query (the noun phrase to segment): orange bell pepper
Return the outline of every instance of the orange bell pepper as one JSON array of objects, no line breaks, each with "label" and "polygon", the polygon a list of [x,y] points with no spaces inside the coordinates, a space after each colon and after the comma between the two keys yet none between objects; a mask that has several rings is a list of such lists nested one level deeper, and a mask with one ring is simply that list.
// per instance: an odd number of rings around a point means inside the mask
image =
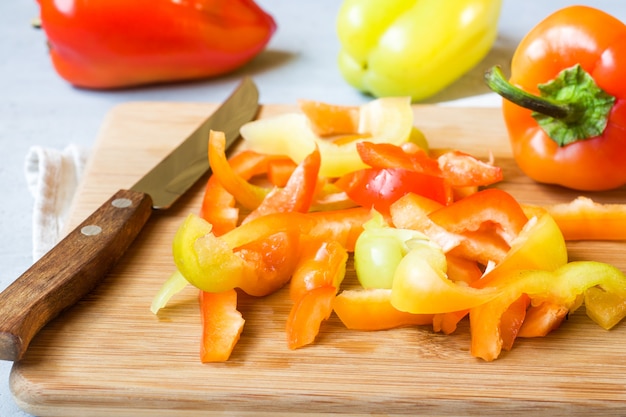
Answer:
[{"label": "orange bell pepper", "polygon": [[574,189],[592,191],[614,189],[626,184],[626,141],[623,134],[626,111],[623,75],[626,70],[624,39],[626,35],[626,25],[617,18],[595,8],[577,5],[562,8],[538,23],[520,42],[512,58],[510,79],[507,83],[498,69],[487,74],[488,84],[505,98],[502,105],[504,118],[508,130],[514,158],[523,172],[538,182],[557,184]]}]

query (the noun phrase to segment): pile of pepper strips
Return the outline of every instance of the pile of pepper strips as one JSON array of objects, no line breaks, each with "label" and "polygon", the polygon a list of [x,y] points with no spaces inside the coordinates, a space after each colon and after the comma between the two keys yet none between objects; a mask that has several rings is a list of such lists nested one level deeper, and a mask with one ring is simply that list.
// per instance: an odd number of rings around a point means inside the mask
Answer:
[{"label": "pile of pepper strips", "polygon": [[[558,327],[566,315],[585,303],[588,315],[605,329],[613,326],[625,316],[626,279],[621,271],[607,264],[595,262],[568,262],[564,234],[556,221],[566,223],[565,236],[584,233],[578,225],[564,220],[590,214],[600,216],[619,207],[603,206],[584,199],[548,208],[524,206],[503,190],[483,187],[502,180],[501,169],[456,150],[438,152],[424,149],[410,140],[420,136],[411,125],[396,143],[382,142],[358,127],[373,125],[359,120],[372,115],[372,107],[398,106],[399,99],[380,99],[358,108],[302,100],[298,115],[324,144],[322,153],[317,143],[303,159],[283,154],[273,155],[248,148],[227,160],[222,133],[212,132],[209,141],[209,158],[214,173],[207,184],[200,215],[190,214],[177,232],[173,245],[177,270],[158,293],[153,306],[154,313],[188,282],[199,288],[203,327],[201,358],[202,362],[227,361],[239,338],[245,321],[237,309],[237,290],[261,297],[288,285],[292,308],[286,321],[287,347],[294,349],[313,343],[322,323],[334,312],[349,329],[376,330],[409,325],[430,325],[434,331],[453,334],[459,321],[469,316],[472,355],[489,361],[497,358],[503,349],[511,349],[516,337],[541,337]],[[364,165],[335,178],[319,175],[323,157],[335,147],[342,152],[352,148]],[[288,115],[254,122],[241,131],[247,144],[255,143],[254,134],[264,135],[272,123],[282,124]],[[350,255],[363,288],[340,290]],[[258,177],[265,177],[265,184],[258,184]]]}]

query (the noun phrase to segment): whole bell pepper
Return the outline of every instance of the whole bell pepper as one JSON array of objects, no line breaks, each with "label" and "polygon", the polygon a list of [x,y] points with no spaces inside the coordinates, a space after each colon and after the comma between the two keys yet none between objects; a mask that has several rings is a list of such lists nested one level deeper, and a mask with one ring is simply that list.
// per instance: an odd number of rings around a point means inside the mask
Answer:
[{"label": "whole bell pepper", "polygon": [[626,162],[626,90],[622,75],[626,72],[626,25],[614,17],[594,8],[582,6],[570,6],[562,9],[549,16],[532,29],[520,43],[512,59],[510,78],[507,82],[498,68],[487,72],[486,77],[489,86],[504,97],[503,112],[516,162],[524,173],[538,182],[562,185],[569,188],[590,191],[613,189],[626,184],[626,171],[623,167]]},{"label": "whole bell pepper", "polygon": [[251,0],[192,0],[183,2],[171,0],[141,0],[135,1],[113,0],[92,1],[88,0],[70,0],[61,2],[50,0],[38,0],[41,9],[40,20],[47,37],[53,64],[59,75],[75,86],[96,89],[120,88],[138,85],[204,78],[228,73],[248,62],[264,49],[276,29],[276,21]]},{"label": "whole bell pepper", "polygon": [[339,57],[339,67],[344,78],[352,85],[358,89],[378,97],[409,95],[414,102],[427,98],[442,90],[470,70],[486,56],[496,39],[501,0],[451,0],[443,2],[436,0],[394,0],[385,2],[384,8],[379,1],[365,0],[345,0],[338,14],[337,25],[338,36],[342,47]]}]

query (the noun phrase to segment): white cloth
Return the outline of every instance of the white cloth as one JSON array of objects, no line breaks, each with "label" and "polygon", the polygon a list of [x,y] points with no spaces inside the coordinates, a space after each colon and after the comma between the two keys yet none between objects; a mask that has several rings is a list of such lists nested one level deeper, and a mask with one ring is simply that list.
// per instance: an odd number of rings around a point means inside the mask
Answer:
[{"label": "white cloth", "polygon": [[60,238],[71,207],[72,200],[75,193],[88,158],[88,151],[77,145],[69,145],[63,151],[37,146],[31,147],[25,159],[25,175],[30,192],[34,198],[34,202],[32,222],[33,234],[33,261],[37,260],[56,244]]}]

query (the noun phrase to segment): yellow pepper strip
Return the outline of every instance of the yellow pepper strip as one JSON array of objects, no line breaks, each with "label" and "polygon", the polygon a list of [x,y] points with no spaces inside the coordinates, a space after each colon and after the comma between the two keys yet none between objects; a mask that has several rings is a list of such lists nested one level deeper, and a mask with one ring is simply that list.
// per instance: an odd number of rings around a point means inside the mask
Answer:
[{"label": "yellow pepper strip", "polygon": [[626,240],[626,204],[600,204],[587,197],[580,196],[571,202],[546,206],[545,209],[553,216],[563,233],[566,240]]},{"label": "yellow pepper strip", "polygon": [[277,213],[260,217],[238,227],[218,237],[211,232],[212,225],[195,214],[190,214],[179,228],[174,238],[173,247],[173,255],[177,268],[190,283],[203,291],[212,292],[222,292],[235,288],[241,288],[248,293],[254,294],[257,281],[254,268],[232,250],[246,244],[278,233],[285,232],[301,234],[310,232],[315,224],[315,220],[302,213]]},{"label": "yellow pepper strip", "polygon": [[415,314],[432,314],[452,312],[463,310],[478,306],[487,302],[498,296],[499,291],[495,288],[479,289],[455,282],[449,279],[446,274],[446,259],[442,250],[433,245],[416,242],[414,246],[404,257],[397,266],[392,283],[391,304],[398,310]]},{"label": "yellow pepper strip", "polygon": [[303,113],[289,113],[253,121],[246,124],[239,130],[248,148],[261,153],[286,155],[298,164],[318,147],[321,155],[320,176],[334,178],[366,167],[356,149],[356,143],[365,140],[378,143],[384,142],[399,145],[409,142],[413,128],[413,111],[408,97],[388,97],[370,101],[359,108],[359,121],[357,134],[361,135],[360,139],[353,140],[346,143],[334,142],[328,138],[318,136],[314,131],[308,118]]},{"label": "yellow pepper strip", "polygon": [[503,260],[480,279],[470,284],[478,289],[486,286],[499,277],[505,276],[512,271],[527,269],[552,271],[566,264],[568,259],[567,248],[562,234],[558,226],[552,217],[545,212],[539,217],[534,217],[529,220],[520,233],[513,241],[510,249]]}]

